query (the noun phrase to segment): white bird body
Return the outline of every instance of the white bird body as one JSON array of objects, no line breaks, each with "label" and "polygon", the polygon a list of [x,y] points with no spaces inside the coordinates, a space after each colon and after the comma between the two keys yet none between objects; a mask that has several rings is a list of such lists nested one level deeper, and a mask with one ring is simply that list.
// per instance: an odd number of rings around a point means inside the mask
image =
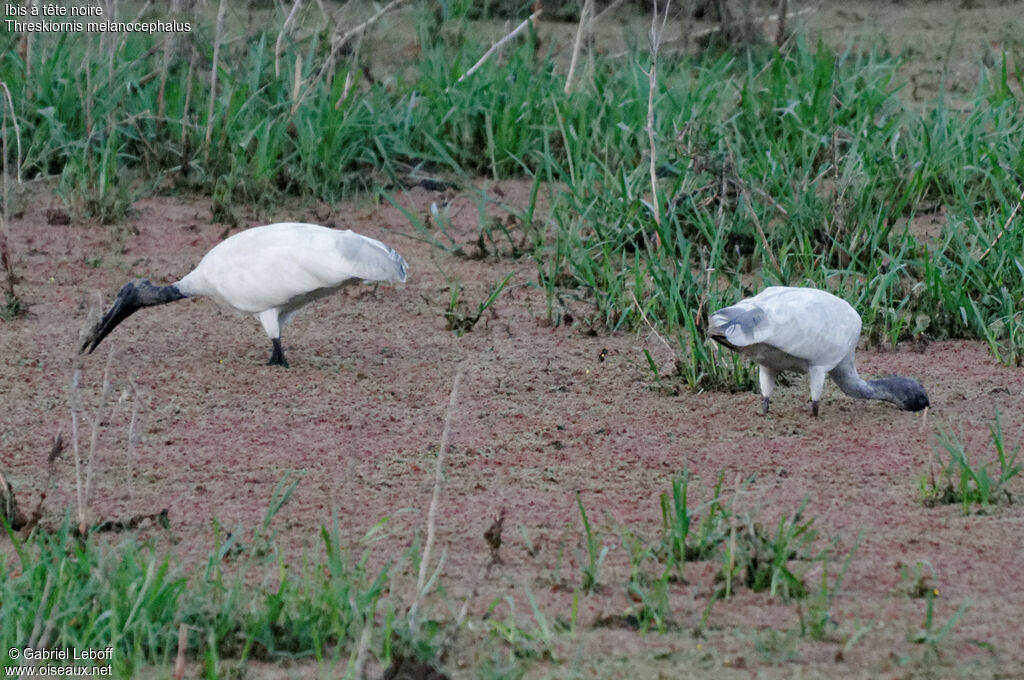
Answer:
[{"label": "white bird body", "polygon": [[207,297],[224,306],[257,316],[274,345],[270,363],[286,365],[280,345],[281,329],[301,306],[334,292],[344,285],[364,281],[406,281],[408,264],[397,252],[379,241],[358,234],[305,223],[279,223],[245,230],[227,238],[209,251],[194,270],[171,286],[154,286],[147,281],[130,282],[122,288],[115,303],[90,334],[82,348],[91,345],[90,352],[118,324],[139,308],[195,296]]},{"label": "white bird body", "polygon": [[778,373],[786,371],[795,371],[809,374],[813,414],[817,414],[826,375],[830,375],[843,392],[858,398],[884,399],[908,410],[918,410],[928,405],[927,397],[919,383],[909,378],[893,378],[865,381],[858,376],[855,365],[855,352],[862,325],[860,316],[846,301],[827,292],[809,288],[787,287],[769,287],[757,295],[713,313],[710,318],[709,334],[714,340],[750,358],[760,366],[759,379],[766,413]]}]

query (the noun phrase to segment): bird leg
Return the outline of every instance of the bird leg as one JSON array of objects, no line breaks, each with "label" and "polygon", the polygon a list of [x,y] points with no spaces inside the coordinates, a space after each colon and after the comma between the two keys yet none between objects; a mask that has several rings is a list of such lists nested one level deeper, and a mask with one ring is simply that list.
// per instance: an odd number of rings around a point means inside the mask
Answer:
[{"label": "bird leg", "polygon": [[284,356],[280,338],[272,338],[273,350],[267,365],[279,365],[288,368],[289,366]]},{"label": "bird leg", "polygon": [[774,390],[777,371],[774,370],[763,364],[759,366],[759,382],[763,400],[763,414],[767,415],[769,407],[769,402]]},{"label": "bird leg", "polygon": [[808,368],[812,406],[812,415],[817,418],[819,411],[819,404],[823,391],[826,372],[821,366],[812,366]]}]

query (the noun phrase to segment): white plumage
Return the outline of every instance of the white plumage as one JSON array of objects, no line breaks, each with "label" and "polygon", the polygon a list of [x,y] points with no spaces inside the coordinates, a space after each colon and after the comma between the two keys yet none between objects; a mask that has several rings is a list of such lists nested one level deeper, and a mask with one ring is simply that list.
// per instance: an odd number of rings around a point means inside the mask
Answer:
[{"label": "white plumage", "polygon": [[155,286],[146,280],[129,282],[120,290],[114,304],[89,334],[82,346],[82,351],[91,351],[122,321],[140,308],[196,296],[208,297],[223,305],[258,317],[274,346],[269,363],[287,366],[280,343],[281,329],[301,306],[337,291],[345,285],[363,281],[407,281],[407,263],[398,253],[381,242],[350,231],[342,231],[305,223],[281,223],[247,229],[232,236],[210,249],[195,269],[177,282],[168,286]]},{"label": "white plumage", "polygon": [[895,377],[864,381],[857,374],[854,357],[861,329],[860,315],[845,301],[827,292],[809,288],[785,287],[769,287],[759,294],[713,313],[710,318],[709,333],[714,340],[750,358],[760,366],[759,380],[766,414],[778,374],[785,371],[798,371],[809,375],[813,415],[817,415],[826,374],[830,375],[844,393],[854,397],[887,400],[906,410],[920,410],[928,406],[928,398],[920,384],[911,378]]}]

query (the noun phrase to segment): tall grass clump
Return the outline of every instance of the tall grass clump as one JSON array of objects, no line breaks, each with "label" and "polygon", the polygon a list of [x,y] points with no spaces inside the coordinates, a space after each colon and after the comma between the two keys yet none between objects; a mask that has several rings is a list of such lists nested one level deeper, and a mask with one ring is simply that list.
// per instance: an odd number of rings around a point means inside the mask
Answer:
[{"label": "tall grass clump", "polygon": [[980,462],[968,452],[962,432],[939,429],[935,451],[935,460],[938,464],[938,473],[933,466],[921,481],[920,488],[921,499],[926,505],[949,504],[959,504],[964,515],[970,514],[971,508],[977,506],[982,513],[1001,501],[1013,503],[1013,497],[1007,487],[1009,482],[1018,475],[1024,467],[1017,462],[1020,446],[1008,451],[1005,442],[999,410],[989,427],[991,440],[995,453],[995,460]]},{"label": "tall grass clump", "polygon": [[[890,344],[918,336],[982,338],[1007,363],[1020,363],[1024,328],[1011,301],[1024,295],[1018,230],[1010,234],[1019,182],[1011,170],[1023,161],[1013,136],[1024,124],[1019,103],[1006,88],[981,89],[977,96],[988,104],[968,116],[952,116],[941,100],[923,115],[901,103],[893,81],[898,62],[875,53],[835,52],[799,41],[791,50],[706,61],[666,60],[654,95],[659,180],[653,196],[642,165],[644,112],[639,105],[645,56],[633,54],[633,66],[599,67],[587,94],[577,91],[574,109],[589,119],[601,118],[603,89],[626,94],[605,127],[615,134],[587,136],[561,108],[555,110],[558,129],[547,135],[544,174],[565,184],[553,201],[553,243],[538,258],[541,285],[582,288],[594,303],[598,320],[610,329],[633,329],[652,318],[678,340],[681,373],[692,387],[747,387],[753,382],[749,368],[735,357],[723,356],[703,337],[707,314],[767,285],[804,285],[828,289],[848,299],[862,313],[869,339]],[[911,226],[915,216],[945,207],[948,223],[939,243],[919,237]]]},{"label": "tall grass clump", "polygon": [[[155,542],[140,543],[132,537],[117,543],[95,533],[81,538],[67,520],[54,530],[37,529],[24,539],[5,526],[14,548],[14,557],[0,556],[0,596],[5,612],[0,619],[0,641],[11,647],[98,649],[113,647],[111,663],[115,677],[132,677],[146,667],[168,668],[179,652],[206,665],[209,674],[221,663],[243,665],[247,660],[306,659],[327,668],[351,668],[365,635],[371,650],[382,663],[390,663],[393,649],[432,658],[440,641],[433,639],[440,626],[432,622],[413,631],[407,623],[405,607],[389,595],[392,578],[410,565],[413,552],[371,568],[371,554],[384,522],[372,527],[356,546],[362,552],[355,555],[341,543],[337,520],[320,531],[321,547],[304,552],[300,563],[287,563],[276,539],[240,531],[225,533],[215,527],[213,548],[202,571],[187,575],[170,554],[158,549]],[[4,657],[3,668],[16,666],[20,660]],[[181,626],[188,634],[179,642]]]},{"label": "tall grass clump", "polygon": [[[10,89],[24,144],[14,160],[26,178],[60,175],[59,192],[76,213],[116,223],[138,195],[164,190],[197,190],[213,197],[217,214],[230,214],[235,203],[269,206],[284,194],[335,202],[360,191],[398,188],[426,175],[467,187],[475,178],[531,177],[550,194],[547,232],[532,244],[539,282],[551,302],[560,290],[571,289],[594,303],[593,324],[620,331],[651,323],[678,348],[680,376],[692,387],[746,388],[753,382],[747,365],[704,342],[707,313],[772,283],[827,288],[856,304],[871,340],[891,344],[914,337],[981,339],[1006,364],[1024,361],[1024,284],[1019,203],[1024,186],[1022,74],[1002,63],[984,70],[968,105],[954,107],[944,94],[921,106],[903,103],[897,74],[901,61],[870,49],[834,50],[796,36],[785,48],[688,57],[635,47],[624,55],[594,56],[568,92],[554,43],[540,39],[531,23],[494,53],[471,22],[472,2],[390,8],[387,21],[368,25],[359,40],[400,37],[383,74],[355,42],[335,50],[336,27],[313,10],[264,22],[216,21],[212,5],[195,17],[195,27],[169,50],[160,37],[132,34],[106,41],[98,34],[38,35],[24,62],[12,33],[1,37],[0,78]],[[924,215],[942,215],[940,236],[923,236],[914,226]]]}]

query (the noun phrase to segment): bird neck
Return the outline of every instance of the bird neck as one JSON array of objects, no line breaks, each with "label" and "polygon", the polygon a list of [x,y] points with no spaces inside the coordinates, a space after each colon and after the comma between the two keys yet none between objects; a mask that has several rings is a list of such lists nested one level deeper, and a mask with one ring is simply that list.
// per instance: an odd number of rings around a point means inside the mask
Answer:
[{"label": "bird neck", "polygon": [[832,374],[833,379],[842,391],[851,397],[887,401],[902,409],[916,411],[928,405],[928,399],[923,389],[918,382],[910,378],[896,376],[865,381],[854,370]]},{"label": "bird neck", "polygon": [[855,368],[851,366],[846,372],[835,371],[830,375],[839,388],[846,394],[852,397],[866,399],[883,399],[886,397],[880,396],[879,387],[876,383],[881,381],[866,381],[860,378]]}]

